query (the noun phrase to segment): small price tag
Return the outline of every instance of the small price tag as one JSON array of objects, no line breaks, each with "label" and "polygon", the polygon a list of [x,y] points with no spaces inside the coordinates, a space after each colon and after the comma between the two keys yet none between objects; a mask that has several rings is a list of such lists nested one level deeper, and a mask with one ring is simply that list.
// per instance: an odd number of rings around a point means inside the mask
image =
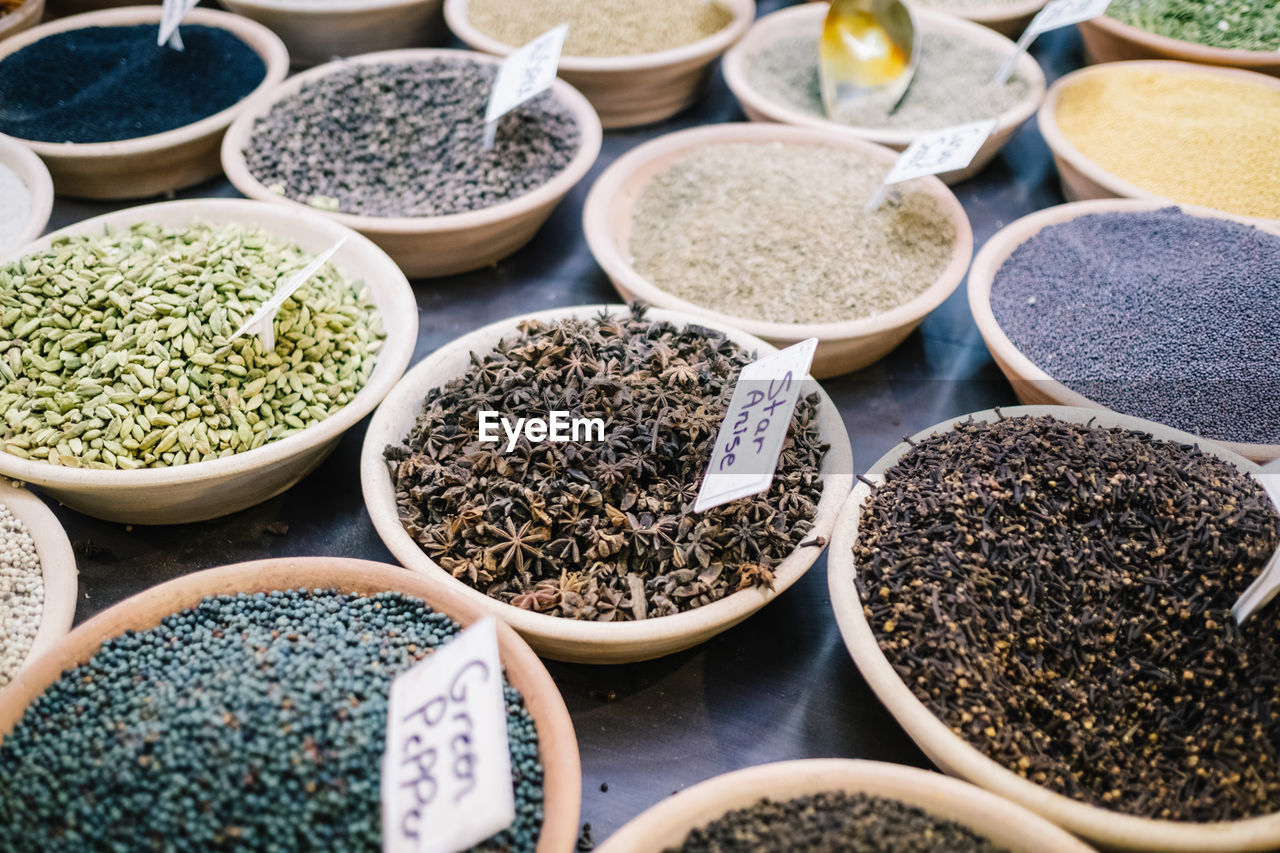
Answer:
[{"label": "small price tag", "polygon": [[550,87],[555,79],[562,49],[568,30],[568,24],[562,24],[528,43],[510,55],[500,66],[494,83],[485,117],[484,148],[489,150],[494,145],[498,120],[504,115]]},{"label": "small price tag", "polygon": [[[1238,599],[1231,610],[1238,624],[1242,624],[1254,613],[1268,604],[1280,590],[1280,550],[1277,550],[1254,581]],[[1258,478],[1279,510],[1280,508],[1280,459],[1263,467]]]},{"label": "small price tag", "polygon": [[283,303],[307,281],[341,248],[347,238],[344,236],[335,244],[315,259],[286,283],[245,322],[228,340],[233,341],[247,332],[252,332],[258,336],[266,352],[272,352],[275,347],[274,324],[275,317]]},{"label": "small price tag", "polygon": [[384,853],[456,853],[471,847],[511,825],[516,818],[502,673],[494,618],[486,617],[393,681],[389,696],[385,749],[382,762],[381,795]]},{"label": "small price tag", "polygon": [[919,177],[962,169],[968,166],[997,125],[999,121],[992,119],[946,128],[917,136],[901,154],[886,177],[882,185],[866,206],[868,210],[877,210],[882,203],[889,187],[893,184]]},{"label": "small price tag", "polygon": [[788,427],[817,346],[817,338],[812,338],[753,362],[742,369],[715,444],[694,508],[698,512],[767,490],[771,484]]},{"label": "small price tag", "polygon": [[167,44],[171,48],[180,51],[185,49],[178,30],[179,24],[200,0],[163,0],[161,18],[158,31],[157,46],[163,46]]},{"label": "small price tag", "polygon": [[1035,16],[1019,38],[1015,51],[1005,62],[998,71],[994,80],[995,85],[1003,85],[1011,75],[1018,59],[1040,33],[1082,22],[1102,15],[1109,6],[1110,0],[1051,0]]}]

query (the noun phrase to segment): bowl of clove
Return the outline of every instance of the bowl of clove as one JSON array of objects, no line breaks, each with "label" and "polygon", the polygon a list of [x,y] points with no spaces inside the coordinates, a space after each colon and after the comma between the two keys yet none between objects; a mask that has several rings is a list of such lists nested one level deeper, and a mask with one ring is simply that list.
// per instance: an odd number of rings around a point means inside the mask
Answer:
[{"label": "bowl of clove", "polygon": [[692,509],[740,369],[754,359],[776,351],[759,339],[730,327],[677,313],[616,305],[557,309],[510,318],[463,336],[425,359],[405,376],[376,412],[365,438],[360,472],[367,509],[382,540],[402,564],[449,584],[511,625],[545,657],[575,662],[616,663],[655,658],[691,647],[744,620],[798,580],[820,555],[852,480],[851,444],[838,411],[814,380],[806,378],[768,491],[695,513]]},{"label": "bowl of clove", "polygon": [[1280,517],[1258,478],[1259,467],[1225,448],[1155,423],[1102,410],[1054,406],[1026,406],[975,413],[922,431],[890,451],[869,470],[851,496],[832,534],[828,582],[837,623],[857,667],[884,705],[938,767],[1019,804],[1103,848],[1142,851],[1262,851],[1280,847],[1280,741],[1273,735],[1272,707],[1280,693],[1280,609],[1263,609],[1238,626],[1231,610],[1280,544]]}]

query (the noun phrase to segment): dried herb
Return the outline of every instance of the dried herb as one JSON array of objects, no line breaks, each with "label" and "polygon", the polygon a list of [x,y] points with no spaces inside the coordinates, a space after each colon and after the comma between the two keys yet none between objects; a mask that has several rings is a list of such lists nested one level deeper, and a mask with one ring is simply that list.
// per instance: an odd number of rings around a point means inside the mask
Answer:
[{"label": "dried herb", "polygon": [[[402,446],[386,448],[402,523],[429,556],[459,579],[497,599],[528,610],[581,620],[624,621],[674,614],[707,604],[743,588],[771,585],[776,565],[805,540],[821,496],[820,466],[826,450],[817,430],[817,394],[801,398],[769,492],[694,515],[691,511],[714,439],[740,369],[754,357],[715,330],[645,320],[640,309],[630,315],[522,323],[520,336],[502,340],[491,354],[472,355],[472,371],[427,394],[418,422]],[[502,445],[479,442],[479,410],[543,416],[552,409],[606,420],[604,442],[530,443],[524,436],[510,455]]]},{"label": "dried herb", "polygon": [[1280,520],[1260,484],[1231,465],[1199,450],[1126,430],[1093,428],[1046,418],[1019,417],[992,423],[966,423],[918,444],[893,466],[865,503],[855,552],[859,592],[882,651],[917,697],[970,744],[1019,775],[1077,800],[1142,817],[1201,821],[1236,819],[1280,811],[1280,616],[1273,607],[1239,629],[1228,612],[1280,541]]}]

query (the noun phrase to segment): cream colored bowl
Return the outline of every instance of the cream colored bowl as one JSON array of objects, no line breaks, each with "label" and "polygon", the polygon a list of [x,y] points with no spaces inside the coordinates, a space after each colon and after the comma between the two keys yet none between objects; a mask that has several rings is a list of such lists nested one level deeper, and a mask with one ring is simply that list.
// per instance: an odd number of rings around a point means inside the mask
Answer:
[{"label": "cream colored bowl", "polygon": [[974,247],[967,213],[951,191],[939,180],[930,176],[913,184],[935,197],[956,226],[956,239],[949,265],[918,297],[888,312],[857,320],[804,324],[769,322],[727,315],[680,298],[652,284],[632,267],[628,246],[633,210],[646,183],[673,163],[708,145],[733,143],[805,145],[855,151],[871,161],[892,165],[898,154],[888,149],[832,130],[771,124],[731,123],[690,129],[663,136],[641,145],[619,158],[600,176],[587,198],[583,218],[588,246],[625,301],[639,300],[659,307],[702,317],[738,328],[782,348],[814,336],[820,340],[810,374],[821,379],[863,368],[888,354],[956,289],[968,268]]},{"label": "cream colored bowl", "polygon": [[178,226],[194,221],[259,226],[317,255],[345,236],[347,240],[331,260],[351,280],[365,283],[384,325],[386,337],[367,385],[340,411],[302,432],[229,457],[172,467],[113,470],[71,468],[0,452],[0,474],[33,485],[73,509],[105,520],[144,524],[174,524],[214,518],[257,504],[285,491],[321,463],[345,432],[370,412],[397,381],[412,357],[417,335],[417,306],[409,283],[393,262],[372,243],[338,224],[314,215],[301,215],[280,206],[245,200],[208,199],[159,203],[122,210],[89,219],[53,233],[30,245],[0,256],[0,265],[45,248],[61,236],[96,233],[142,221]]},{"label": "cream colored bowl", "polygon": [[[372,595],[390,591],[417,598],[466,627],[481,618],[484,612],[452,591],[396,567],[368,561],[330,557],[274,558],[201,571],[152,587],[117,604],[90,619],[33,662],[0,698],[0,738],[10,733],[28,707],[66,670],[88,661],[104,642],[127,632],[153,629],[166,617],[192,607],[208,596],[296,589],[335,589],[345,593]],[[524,642],[505,625],[498,624],[499,653],[508,682],[521,693],[535,724],[539,741],[539,759],[544,769],[544,816],[537,853],[562,853],[571,849],[577,836],[581,789],[581,777],[576,737],[566,706],[547,670]]]},{"label": "cream colored bowl", "polygon": [[[971,311],[977,326],[993,358],[1013,387],[1019,401],[1028,404],[1047,404],[1102,409],[1100,404],[1068,388],[1035,364],[1015,346],[996,321],[991,305],[991,291],[995,276],[1003,264],[1016,249],[1047,226],[1071,220],[1083,215],[1100,213],[1154,210],[1169,206],[1167,202],[1123,199],[1102,199],[1056,206],[1036,212],[1010,223],[994,235],[984,246],[975,259],[968,278],[968,294]],[[1280,458],[1280,444],[1237,443],[1216,441],[1221,445],[1242,456],[1261,463]],[[1256,223],[1248,219],[1202,208],[1181,206],[1186,214],[1222,219],[1251,225]],[[1064,330],[1064,336],[1070,337],[1072,330]],[[1275,232],[1280,236],[1280,228],[1269,228]]]},{"label": "cream colored bowl", "polygon": [[[760,18],[741,41],[726,54],[723,64],[725,80],[749,119],[758,122],[771,122],[828,130],[902,151],[918,136],[918,132],[883,128],[857,127],[838,122],[768,98],[752,86],[749,75],[750,66],[758,52],[774,44],[779,38],[811,34],[817,41],[828,9],[827,3],[809,3],[775,12]],[[998,124],[968,167],[938,176],[947,184],[954,184],[977,174],[994,158],[1022,124],[1034,114],[1045,94],[1045,77],[1037,62],[1024,52],[1016,64],[1016,74],[1029,81],[1029,92],[1023,101],[996,117]],[[932,30],[952,33],[975,43],[1011,53],[1015,47],[1007,38],[979,24],[937,10],[914,8],[913,13],[917,21]]]},{"label": "cream colored bowl", "polygon": [[[232,33],[261,56],[266,66],[266,77],[251,94],[232,106],[189,125],[153,135],[117,141],[88,143],[59,143],[23,140],[47,164],[57,195],[93,199],[125,199],[142,198],[183,189],[220,174],[219,145],[227,128],[252,97],[283,80],[289,68],[288,54],[282,42],[265,27],[237,15],[197,8],[184,17],[186,23],[222,28]],[[89,27],[124,26],[159,23],[162,6],[154,5],[110,9],[59,19],[0,42],[0,59],[49,35]]]},{"label": "cream colored bowl", "polygon": [[[916,697],[884,655],[865,616],[855,583],[856,569],[853,556],[861,510],[871,488],[860,481],[847,502],[833,532],[828,561],[829,590],[839,629],[859,671],[884,705],[929,758],[946,773],[961,777],[1028,809],[1106,849],[1168,853],[1236,853],[1277,849],[1280,844],[1280,813],[1239,821],[1201,824],[1147,819],[1090,806],[1032,783],[990,759],[955,733]],[[1020,406],[1000,409],[1004,417],[1052,415],[1060,420],[1148,432],[1158,439],[1201,445],[1202,449],[1256,476],[1260,468],[1242,457],[1191,435],[1148,421],[1099,410],[1053,406]],[[912,448],[906,441],[889,450],[865,475],[871,482],[883,483],[884,472]],[[952,419],[917,433],[911,440],[917,442],[970,418],[991,423],[999,418],[993,409]]]},{"label": "cream colored bowl", "polygon": [[[510,318],[471,332],[442,347],[410,370],[378,409],[365,436],[361,464],[361,479],[367,509],[377,532],[392,554],[404,565],[454,589],[472,603],[491,612],[517,630],[541,656],[570,662],[608,664],[652,659],[692,647],[746,619],[796,582],[822,553],[822,547],[799,547],[776,567],[773,589],[752,588],[734,593],[713,603],[679,614],[636,621],[606,623],[581,621],[528,611],[498,601],[456,579],[429,557],[405,530],[398,516],[394,487],[383,456],[385,447],[400,445],[413,427],[427,392],[471,371],[471,353],[486,354],[502,339],[519,335],[518,324],[528,320],[550,321],[573,317],[588,319],[598,315],[603,308],[620,317],[629,313],[624,306],[596,306],[554,309]],[[809,538],[826,537],[852,484],[851,444],[838,410],[815,381],[807,380],[802,393],[817,392],[821,397],[818,426],[824,441],[830,445],[822,466],[823,490]],[[767,343],[723,324],[669,311],[653,310],[645,318],[682,326],[693,323],[723,332],[731,340],[761,356],[775,351]]]},{"label": "cream colored bowl", "polygon": [[[1109,63],[1079,69],[1060,78],[1050,88],[1037,116],[1040,131],[1051,151],[1060,179],[1063,194],[1070,201],[1120,197],[1149,200],[1154,199],[1177,205],[1177,200],[1167,199],[1139,187],[1109,172],[1081,153],[1059,128],[1056,122],[1056,111],[1061,92],[1090,75],[1105,74],[1119,68],[1156,70],[1169,73],[1219,74],[1268,86],[1280,93],[1280,80],[1253,72],[1180,62],[1160,61],[1134,61],[1121,63]],[[1280,219],[1251,218],[1253,224],[1280,223]],[[1134,145],[1141,145],[1141,140],[1135,138]],[[1268,176],[1258,176],[1261,181]],[[1269,179],[1276,180],[1274,173]]]},{"label": "cream colored bowl", "polygon": [[920,4],[914,4],[916,8],[939,11],[983,25],[1013,40],[1020,36],[1037,12],[1046,4],[1047,0],[1017,0],[1017,2],[995,3],[985,6],[961,6],[953,8],[943,8],[931,5],[921,7]]},{"label": "cream colored bowl", "polygon": [[931,816],[964,825],[1010,853],[1089,853],[1091,848],[1049,822],[1007,800],[960,781],[930,771],[882,762],[844,759],[808,759],[760,765],[714,777],[659,802],[629,822],[597,848],[597,853],[656,853],[681,846],[690,831],[707,825],[733,810],[747,808],[766,798],[779,802],[825,792],[861,793],[896,800],[920,808]]},{"label": "cream colored bowl", "polygon": [[24,31],[38,24],[45,10],[45,0],[27,0],[14,11],[0,17],[0,41]]},{"label": "cream colored bowl", "polygon": [[1280,52],[1276,51],[1217,48],[1150,33],[1105,15],[1078,24],[1084,43],[1086,61],[1090,64],[1130,60],[1153,59],[1175,60],[1208,65],[1233,67],[1280,77]]},{"label": "cream colored bowl", "polygon": [[487,208],[451,215],[408,217],[378,217],[323,211],[272,192],[250,172],[243,152],[252,138],[254,123],[281,100],[298,92],[304,85],[354,64],[412,63],[442,57],[492,65],[501,63],[496,57],[465,51],[433,49],[415,49],[368,54],[320,66],[295,76],[263,96],[254,100],[231,126],[222,144],[222,166],[235,188],[248,197],[281,205],[290,210],[316,213],[364,234],[392,257],[410,278],[445,276],[489,266],[510,255],[529,242],[563,197],[588,173],[599,152],[603,137],[600,122],[588,101],[567,83],[557,80],[551,90],[554,97],[573,112],[580,130],[580,147],[566,168],[542,185],[521,196]]},{"label": "cream colored bowl", "polygon": [[[35,545],[41,564],[43,587],[43,602],[40,622],[23,666],[32,661],[59,642],[71,629],[77,604],[78,588],[78,575],[74,553],[65,531],[55,515],[40,499],[28,491],[0,481],[0,506],[6,507],[25,526]],[[17,677],[16,673],[9,685],[0,689],[0,697],[6,694]]]},{"label": "cream colored bowl", "polygon": [[38,156],[20,140],[0,134],[0,164],[13,171],[26,187],[30,194],[30,204],[25,225],[13,243],[8,245],[0,243],[0,253],[16,248],[39,237],[47,226],[51,215],[54,194],[53,185],[49,172]]},{"label": "cream colored bowl", "polygon": [[335,57],[345,57],[378,51],[401,49],[439,43],[446,34],[442,13],[442,0],[219,0],[227,9],[263,24],[279,36],[286,46],[295,66],[310,66],[326,62]]},{"label": "cream colored bowl", "polygon": [[[597,110],[603,127],[610,129],[650,124],[674,115],[697,101],[710,77],[715,60],[747,32],[755,16],[755,0],[715,0],[733,14],[727,27],[699,41],[658,52],[633,56],[599,57],[562,56],[559,66],[559,76],[582,92]],[[455,35],[474,50],[505,57],[519,47],[506,44],[479,31],[469,22],[467,12],[468,0],[444,0],[445,19]]]}]

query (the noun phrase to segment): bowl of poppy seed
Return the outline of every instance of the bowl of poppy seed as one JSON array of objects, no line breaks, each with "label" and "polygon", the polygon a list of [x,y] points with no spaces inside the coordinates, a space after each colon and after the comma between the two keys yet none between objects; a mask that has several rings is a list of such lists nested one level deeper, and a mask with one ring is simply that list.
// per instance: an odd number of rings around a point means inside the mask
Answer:
[{"label": "bowl of poppy seed", "polygon": [[0,696],[26,664],[53,646],[70,631],[76,609],[78,585],[75,556],[65,531],[55,515],[40,499],[24,489],[0,481]]},{"label": "bowl of poppy seed", "polygon": [[[150,849],[162,840],[176,849],[379,851],[381,846],[380,786],[390,684],[395,677],[446,645],[484,613],[452,591],[392,566],[360,560],[319,557],[264,560],[198,572],[140,593],[86,621],[31,665],[0,700],[0,846],[14,850],[29,838],[56,839],[59,850]],[[569,849],[577,835],[581,780],[576,739],[565,704],[544,666],[513,631],[497,625],[516,816],[513,823],[472,850],[553,853]]]},{"label": "bowl of poppy seed", "polygon": [[0,42],[0,133],[19,138],[46,162],[59,195],[93,199],[144,198],[192,186],[220,174],[220,144],[223,134],[249,98],[284,79],[289,67],[288,54],[282,42],[269,29],[240,16],[199,8],[185,16],[178,31],[185,49],[156,44],[162,9],[158,5],[107,9],[52,21]]},{"label": "bowl of poppy seed", "polygon": [[1194,0],[1118,0],[1107,7],[1107,14],[1079,24],[1087,62],[1094,63],[1149,59],[1175,60],[1209,65],[1234,67],[1280,77],[1280,15],[1273,0],[1223,0],[1213,3],[1201,3]]},{"label": "bowl of poppy seed", "polygon": [[832,536],[828,583],[839,628],[863,677],[906,731],[941,769],[1009,798],[1103,848],[1151,851],[1262,851],[1280,846],[1280,744],[1273,710],[1280,697],[1275,637],[1280,611],[1269,607],[1238,626],[1230,610],[1280,544],[1280,516],[1259,479],[1259,466],[1225,449],[1153,422],[1097,410],[1050,405],[983,411],[926,429],[891,450],[860,479]]},{"label": "bowl of poppy seed", "polygon": [[1276,179],[1276,129],[1280,124],[1280,79],[1249,71],[1184,62],[1136,61],[1106,63],[1080,69],[1055,80],[1038,114],[1039,128],[1052,153],[1065,197],[1071,201],[1113,197],[1151,199],[1207,207],[1274,224],[1280,223],[1280,180]]},{"label": "bowl of poppy seed", "polygon": [[413,278],[449,275],[493,264],[526,244],[569,190],[588,173],[600,149],[603,131],[589,103],[563,80],[498,120],[493,148],[483,148],[485,111],[500,59],[459,50],[419,49],[368,54],[319,66],[295,76],[249,108],[229,129],[223,145],[223,164],[229,180],[246,196],[318,212],[362,233],[379,245]]},{"label": "bowl of poppy seed", "polygon": [[1037,61],[1025,52],[1019,57],[1007,82],[997,85],[993,78],[1016,47],[1009,39],[986,27],[931,8],[913,8],[921,53],[912,83],[900,101],[877,94],[841,107],[834,117],[827,114],[822,101],[818,70],[819,44],[828,3],[811,3],[783,9],[760,18],[742,40],[727,53],[722,66],[726,82],[749,120],[824,129],[903,151],[919,134],[969,122],[996,119],[998,124],[967,167],[940,175],[944,183],[953,184],[979,173],[1039,107],[1046,93],[1046,79]]},{"label": "bowl of poppy seed", "polygon": [[[110,213],[67,227],[0,258],[0,474],[28,483],[76,510],[107,520],[146,524],[180,523],[217,517],[256,504],[286,490],[322,462],[343,433],[370,412],[406,369],[416,341],[417,311],[410,285],[392,261],[367,239],[325,218],[254,201],[211,199],[153,204]],[[335,255],[281,304],[271,324],[275,341],[239,332],[288,281],[341,240]]]},{"label": "bowl of poppy seed", "polygon": [[866,209],[898,156],[890,149],[826,129],[755,123],[731,123],[674,132],[639,146],[615,161],[596,181],[584,206],[583,223],[589,248],[622,297],[734,326],[781,348],[812,337],[819,340],[810,374],[821,379],[860,369],[887,355],[960,285],[972,257],[972,234],[966,212],[953,193],[934,176],[899,184],[876,210]]},{"label": "bowl of poppy seed", "polygon": [[596,849],[601,853],[784,853],[796,850],[845,851],[852,853],[912,853],[943,851],[950,853],[1088,853],[1092,849],[1058,827],[1015,804],[966,783],[935,772],[876,761],[837,759],[808,759],[759,765],[717,776],[669,797],[630,821]]},{"label": "bowl of poppy seed", "polygon": [[1262,318],[1271,314],[1280,297],[1280,233],[1239,217],[1203,208],[1177,207],[1157,201],[1105,199],[1055,206],[1014,221],[991,238],[976,257],[968,279],[970,309],[987,346],[1022,402],[1110,409],[1175,427],[1221,444],[1256,462],[1280,458],[1280,365],[1276,363],[1277,336]]},{"label": "bowl of poppy seed", "polygon": [[666,119],[697,102],[705,91],[717,59],[746,33],[756,15],[755,0],[660,0],[640,4],[624,0],[594,0],[588,3],[571,0],[445,0],[444,17],[455,35],[474,50],[503,57],[556,26],[567,23],[569,28],[558,65],[558,75],[582,92],[596,109],[604,127],[612,129],[650,124]]},{"label": "bowl of poppy seed", "polygon": [[[691,647],[749,617],[800,578],[824,550],[829,529],[852,483],[851,447],[840,415],[818,384],[806,378],[769,490],[697,513],[692,510],[740,368],[774,349],[734,328],[673,312],[616,306],[583,306],[524,315],[484,327],[441,348],[410,371],[375,414],[362,447],[361,476],[366,505],[378,534],[396,558],[411,569],[444,581],[515,628],[542,656],[574,662],[615,663],[655,658]],[[552,430],[541,435],[512,423],[536,417]],[[495,412],[510,435],[493,440]]]}]

